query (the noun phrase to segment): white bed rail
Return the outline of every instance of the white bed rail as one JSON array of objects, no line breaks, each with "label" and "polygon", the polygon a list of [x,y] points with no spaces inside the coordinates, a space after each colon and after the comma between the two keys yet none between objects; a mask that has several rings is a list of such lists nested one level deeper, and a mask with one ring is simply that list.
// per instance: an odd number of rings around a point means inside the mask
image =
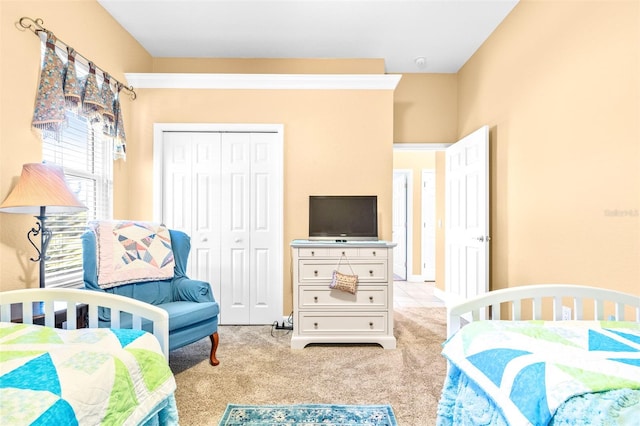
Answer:
[{"label": "white bed rail", "polygon": [[77,310],[86,304],[88,328],[98,328],[98,307],[111,308],[111,328],[120,328],[120,313],[128,313],[132,315],[132,329],[142,329],[142,320],[146,319],[153,323],[153,333],[159,342],[165,358],[169,359],[168,333],[169,327],[168,313],[159,307],[127,297],[101,292],[79,289],[49,288],[51,289],[25,289],[0,292],[0,321],[11,322],[11,305],[22,304],[22,321],[27,324],[33,324],[33,302],[40,302],[42,312],[38,312],[38,317],[44,316],[44,325],[48,327],[55,327],[56,313],[66,309],[66,329],[77,329]]},{"label": "white bed rail", "polygon": [[[557,321],[563,319],[563,306],[571,308],[571,320],[591,319],[596,320],[625,320],[640,322],[640,296],[633,295],[612,290],[588,286],[565,284],[541,284],[508,288],[492,291],[476,297],[448,306],[447,331],[447,337],[453,334],[462,326],[462,320],[471,321],[486,319],[499,320],[501,316],[502,304],[509,304],[510,320],[521,320],[523,309],[527,304],[527,313],[530,308],[530,319],[537,320],[545,319]],[[552,318],[544,318],[542,306],[547,299],[552,307]],[[585,317],[585,308],[590,306],[594,314],[589,318]],[[632,312],[630,317],[628,311]]]}]

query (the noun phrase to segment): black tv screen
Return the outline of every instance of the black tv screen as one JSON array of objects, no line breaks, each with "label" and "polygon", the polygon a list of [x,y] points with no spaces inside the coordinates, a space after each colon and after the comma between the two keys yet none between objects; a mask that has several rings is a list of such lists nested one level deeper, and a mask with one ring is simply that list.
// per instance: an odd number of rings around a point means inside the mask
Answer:
[{"label": "black tv screen", "polygon": [[347,241],[354,240],[378,240],[377,207],[377,196],[309,196],[309,240]]}]

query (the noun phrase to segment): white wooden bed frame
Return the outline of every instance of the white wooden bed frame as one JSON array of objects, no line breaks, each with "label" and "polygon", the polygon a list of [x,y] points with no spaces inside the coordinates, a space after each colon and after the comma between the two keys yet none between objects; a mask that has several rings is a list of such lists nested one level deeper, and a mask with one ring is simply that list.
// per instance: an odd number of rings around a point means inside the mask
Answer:
[{"label": "white wooden bed frame", "polygon": [[[66,303],[67,316],[66,329],[77,329],[76,310],[76,304],[86,304],[88,308],[88,328],[98,328],[98,307],[111,308],[111,328],[120,328],[120,312],[132,314],[132,329],[142,329],[142,319],[153,321],[153,334],[158,340],[165,358],[169,360],[168,339],[169,321],[167,312],[159,307],[130,298],[109,293],[78,289],[49,288],[51,289],[25,289],[0,292],[0,321],[11,322],[11,304],[22,304],[23,322],[27,324],[33,324],[33,302],[44,302],[44,325],[48,327],[55,327],[55,313],[54,302],[61,302]],[[58,311],[61,305],[57,305]]]},{"label": "white wooden bed frame", "polygon": [[[572,309],[571,320],[581,320],[585,319],[600,320],[610,319],[635,321],[640,323],[640,296],[620,292],[606,289],[579,285],[563,284],[541,284],[508,288],[492,291],[447,307],[447,337],[451,336],[462,327],[463,321],[492,320],[499,320],[501,313],[501,304],[510,303],[510,320],[522,320],[523,303],[530,303],[532,318],[526,319],[543,320],[542,301],[549,298],[552,302],[553,311],[551,320],[555,321],[562,320],[563,299],[565,299],[565,305]],[[585,318],[584,306],[590,303],[593,307],[593,318]],[[605,303],[614,305],[614,310],[605,318]],[[625,316],[625,311],[630,309],[633,313],[633,317]],[[566,305],[566,297],[571,299],[571,304]]]}]

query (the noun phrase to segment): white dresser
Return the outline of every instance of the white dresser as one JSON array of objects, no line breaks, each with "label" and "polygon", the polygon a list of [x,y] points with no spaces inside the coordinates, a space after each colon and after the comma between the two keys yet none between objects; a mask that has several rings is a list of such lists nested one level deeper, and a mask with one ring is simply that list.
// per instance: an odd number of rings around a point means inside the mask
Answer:
[{"label": "white dresser", "polygon": [[[300,349],[311,343],[376,343],[387,349],[396,349],[393,325],[393,248],[396,244],[383,241],[353,242],[325,242],[305,240],[294,240],[291,244],[293,255],[293,298],[294,322],[291,348]],[[352,275],[351,268],[358,277],[358,284],[356,294],[329,288],[333,272],[342,256],[339,272]]]}]

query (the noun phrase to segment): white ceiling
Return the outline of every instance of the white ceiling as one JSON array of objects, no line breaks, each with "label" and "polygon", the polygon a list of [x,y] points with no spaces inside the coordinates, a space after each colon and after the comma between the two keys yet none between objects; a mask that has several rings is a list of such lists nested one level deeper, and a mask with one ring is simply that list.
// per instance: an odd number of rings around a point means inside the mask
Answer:
[{"label": "white ceiling", "polygon": [[[517,0],[243,0],[97,0],[153,57],[244,58],[384,58],[386,73],[456,73],[517,4]],[[416,57],[425,57],[424,67],[417,66]]]}]

